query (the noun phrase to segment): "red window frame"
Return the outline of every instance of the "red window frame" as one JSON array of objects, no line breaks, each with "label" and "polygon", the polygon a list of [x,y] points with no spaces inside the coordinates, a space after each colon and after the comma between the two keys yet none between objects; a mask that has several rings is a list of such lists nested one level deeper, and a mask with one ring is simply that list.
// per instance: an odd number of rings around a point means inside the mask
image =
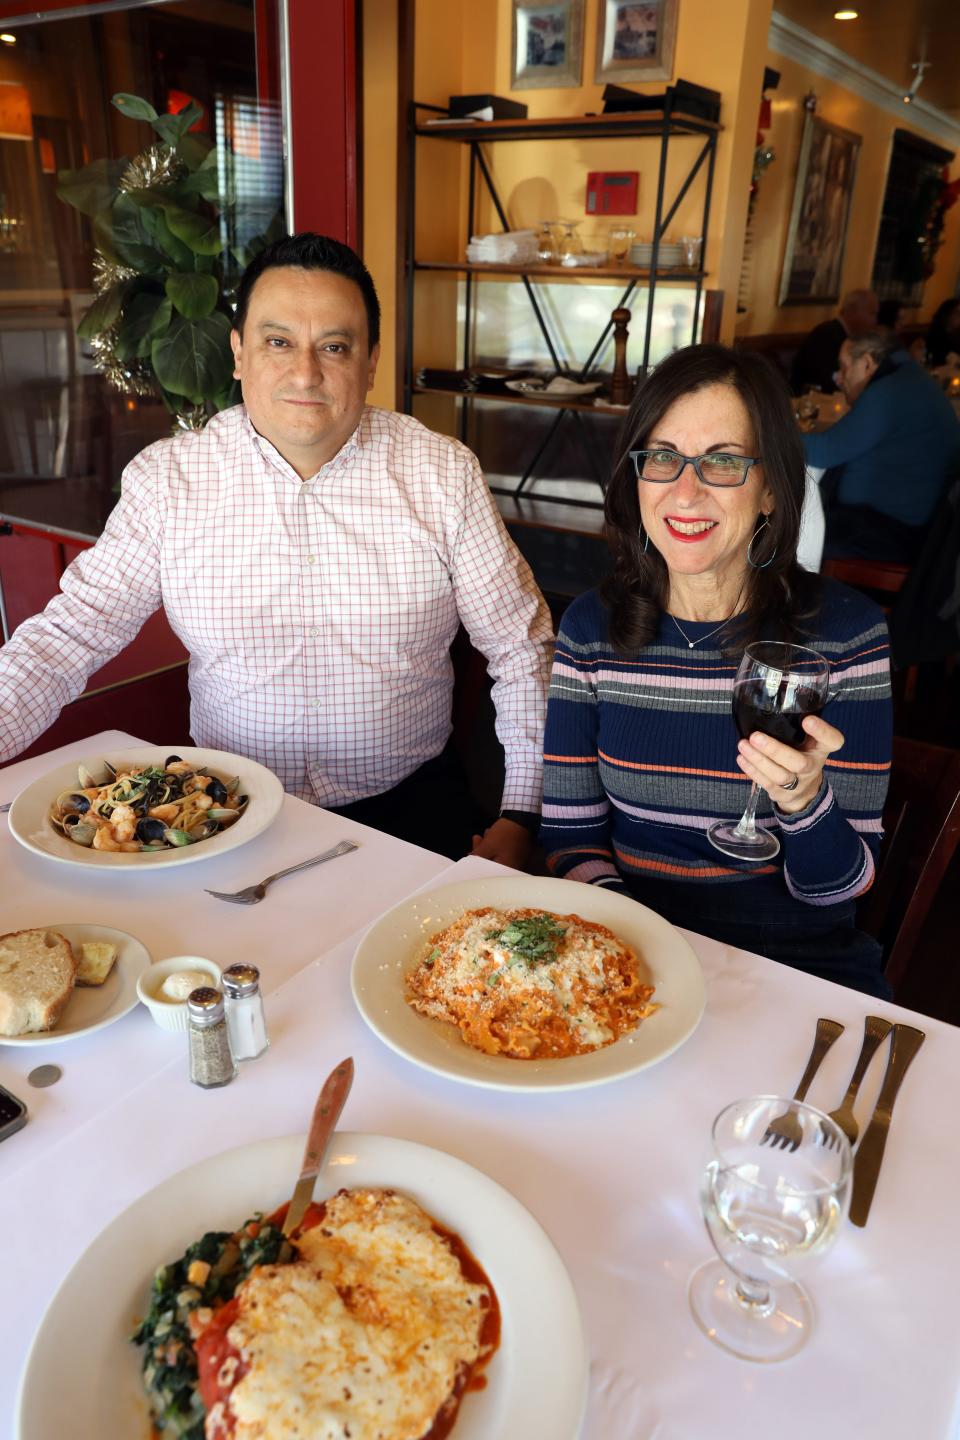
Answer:
[{"label": "red window frame", "polygon": [[[261,98],[277,101],[285,88],[288,152],[287,181],[292,197],[292,223],[295,230],[313,229],[361,248],[360,112],[358,0],[254,0],[257,43],[257,66]],[[75,0],[0,0],[0,21],[34,21],[44,15],[85,8]],[[284,14],[287,56],[281,55],[281,35],[271,16],[278,10]],[[130,0],[113,0],[102,8],[131,9]],[[287,83],[281,88],[281,73]]]}]

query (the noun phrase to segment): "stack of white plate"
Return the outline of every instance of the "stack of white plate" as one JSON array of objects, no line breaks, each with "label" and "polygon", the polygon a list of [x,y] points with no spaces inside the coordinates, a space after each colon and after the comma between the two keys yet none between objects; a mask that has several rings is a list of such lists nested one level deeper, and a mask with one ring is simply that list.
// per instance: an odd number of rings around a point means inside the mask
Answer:
[{"label": "stack of white plate", "polygon": [[[671,268],[678,267],[684,264],[683,248],[679,243],[662,241],[660,246],[658,257],[658,268]],[[641,242],[631,246],[629,254],[630,262],[637,266],[645,268],[651,266],[653,247],[651,242]]]}]

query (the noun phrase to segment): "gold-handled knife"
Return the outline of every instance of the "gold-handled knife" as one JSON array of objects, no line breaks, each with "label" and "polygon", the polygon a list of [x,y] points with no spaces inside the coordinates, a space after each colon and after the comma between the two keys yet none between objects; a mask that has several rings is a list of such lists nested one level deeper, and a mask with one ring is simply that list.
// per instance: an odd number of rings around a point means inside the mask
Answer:
[{"label": "gold-handled knife", "polygon": [[925,1032],[905,1024],[896,1024],[893,1029],[887,1066],[879,1096],[870,1122],[856,1150],[850,1216],[851,1222],[862,1227],[867,1222],[882,1161],[895,1101],[903,1080],[912,1061],[925,1040]]},{"label": "gold-handled knife", "polygon": [[317,1177],[321,1168],[331,1139],[353,1082],[354,1065],[351,1057],[337,1065],[326,1080],[316,1103],[302,1163],[301,1172],[282,1227],[283,1236],[288,1236],[298,1228],[312,1199]]}]

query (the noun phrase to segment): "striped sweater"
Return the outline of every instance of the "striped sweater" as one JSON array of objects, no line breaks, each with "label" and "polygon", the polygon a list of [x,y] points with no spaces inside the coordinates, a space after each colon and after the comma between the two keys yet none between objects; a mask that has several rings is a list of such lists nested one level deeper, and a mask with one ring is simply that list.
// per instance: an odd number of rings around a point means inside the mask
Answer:
[{"label": "striped sweater", "polygon": [[740,862],[715,851],[705,834],[713,820],[740,817],[749,795],[750,781],[735,765],[738,737],[730,708],[737,661],[725,656],[708,634],[716,622],[683,624],[691,639],[705,638],[691,650],[670,616],[662,616],[657,638],[634,658],[623,658],[608,642],[608,614],[595,590],[580,596],[565,613],[557,643],[545,735],[545,794],[541,835],[550,869],[559,876],[629,891],[648,904],[688,915],[691,929],[707,918],[798,924],[819,906],[818,924],[851,911],[851,902],[872,884],[890,763],[892,722],[886,625],[881,610],[856,592],[828,579],[815,634],[807,641],[832,662],[832,698],[822,714],[846,736],[843,748],[828,760],[819,794],[802,812],[786,815],[761,796],[757,823],[777,830],[782,852],[769,863]]}]

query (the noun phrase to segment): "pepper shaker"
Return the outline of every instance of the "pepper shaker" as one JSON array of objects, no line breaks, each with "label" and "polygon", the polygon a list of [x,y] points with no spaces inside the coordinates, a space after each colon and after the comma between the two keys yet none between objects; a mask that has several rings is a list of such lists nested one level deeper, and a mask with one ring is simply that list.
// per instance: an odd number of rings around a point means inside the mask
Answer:
[{"label": "pepper shaker", "polygon": [[224,991],[226,1016],[231,1049],[236,1060],[240,1061],[259,1057],[269,1046],[262,999],[259,987],[259,970],[251,964],[237,963],[222,972],[221,981]]},{"label": "pepper shaker", "polygon": [[212,1088],[225,1085],[235,1078],[237,1069],[230,1047],[223,999],[219,990],[205,985],[190,992],[187,1003],[190,1050],[190,1080],[203,1088]]}]

